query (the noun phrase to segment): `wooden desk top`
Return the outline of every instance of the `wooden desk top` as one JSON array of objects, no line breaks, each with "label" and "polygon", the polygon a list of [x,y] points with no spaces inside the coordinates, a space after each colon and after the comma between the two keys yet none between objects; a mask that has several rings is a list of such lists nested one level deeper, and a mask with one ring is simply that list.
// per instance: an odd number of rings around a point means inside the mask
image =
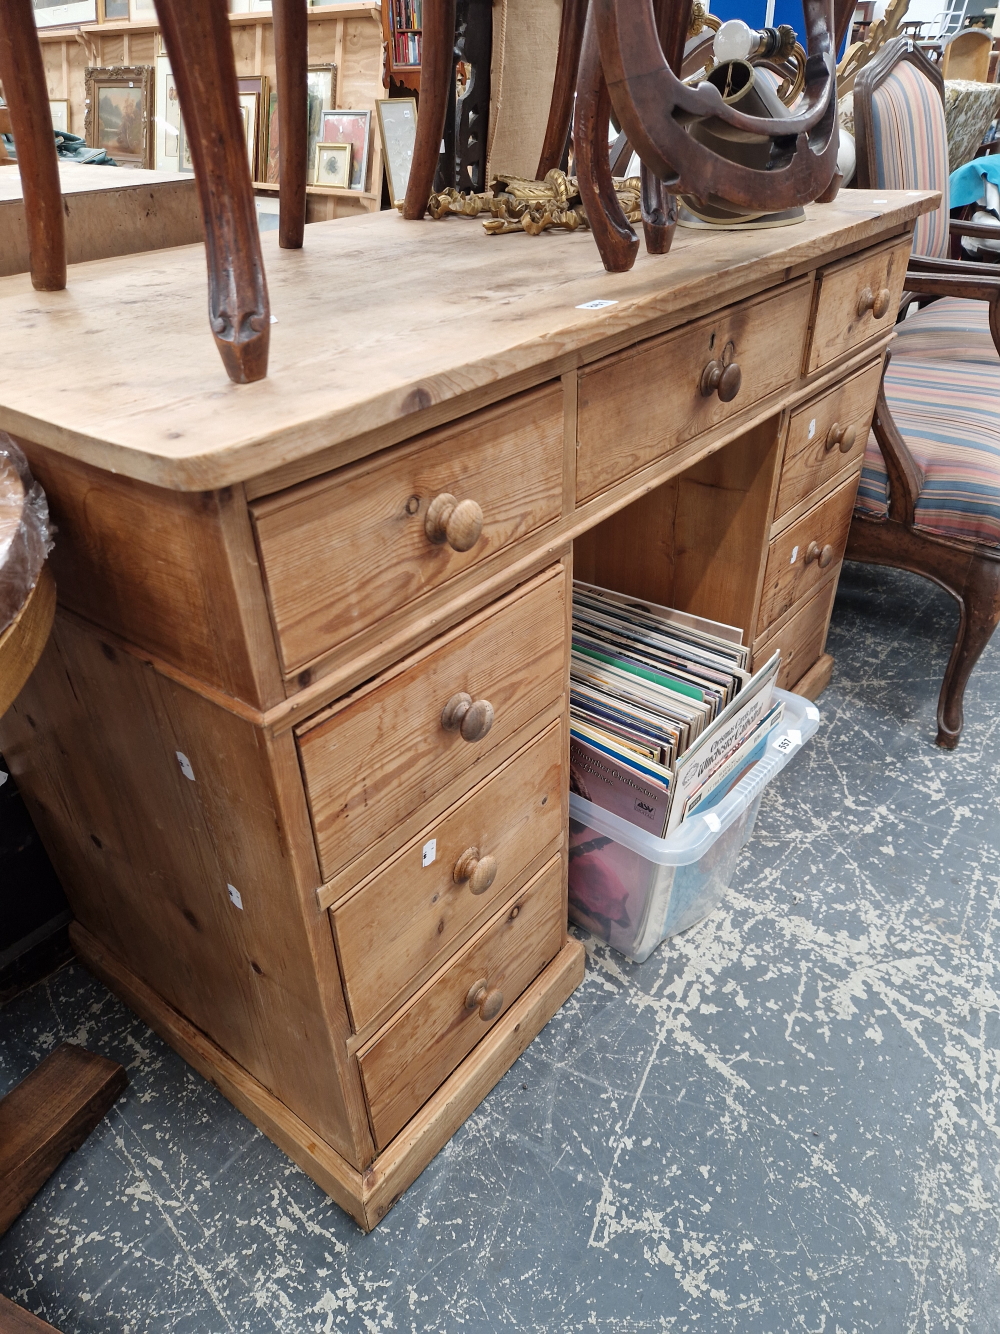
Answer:
[{"label": "wooden desk top", "polygon": [[[193,174],[107,167],[60,161],[59,166],[60,182],[63,194],[77,194],[142,187],[167,183],[186,182],[195,187]],[[0,171],[0,204],[22,200],[23,194],[20,173],[16,166]]]},{"label": "wooden desk top", "polygon": [[[936,193],[844,191],[833,205],[809,207],[806,222],[787,228],[719,234],[679,229],[669,256],[641,255],[628,274],[606,274],[590,233],[487,236],[478,221],[458,218],[411,223],[388,211],[309,226],[303,251],[280,251],[274,232],[262,238],[274,318],[269,377],[256,385],[229,384],[209,332],[204,251],[197,245],[75,265],[65,293],[35,293],[26,274],[0,279],[0,427],[95,466],[177,490],[203,490],[239,482],[374,431],[357,457],[572,366],[665,328],[684,316],[715,309],[838,253],[888,238],[937,205]],[[578,308],[594,298],[616,302],[597,311]]]}]

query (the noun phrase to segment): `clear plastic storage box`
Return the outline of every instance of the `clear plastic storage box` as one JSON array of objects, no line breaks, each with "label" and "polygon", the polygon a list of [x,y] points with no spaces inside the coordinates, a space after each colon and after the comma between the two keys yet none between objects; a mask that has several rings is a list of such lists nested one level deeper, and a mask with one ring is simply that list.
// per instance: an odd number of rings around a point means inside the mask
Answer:
[{"label": "clear plastic storage box", "polygon": [[751,836],[765,787],[817,731],[820,712],[807,698],[776,689],[774,698],[784,700],[784,715],[762,758],[718,804],[706,812],[692,814],[664,840],[572,793],[570,799],[569,918],[637,962],[643,962],[662,940],[692,926],[717,908],[730,884],[740,851]]}]

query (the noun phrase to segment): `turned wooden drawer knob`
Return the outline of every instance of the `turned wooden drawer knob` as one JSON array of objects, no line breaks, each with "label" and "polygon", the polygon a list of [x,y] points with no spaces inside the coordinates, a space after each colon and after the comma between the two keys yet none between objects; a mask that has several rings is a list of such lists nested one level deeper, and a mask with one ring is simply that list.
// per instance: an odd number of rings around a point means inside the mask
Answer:
[{"label": "turned wooden drawer knob", "polygon": [[441,493],[430,502],[425,519],[425,534],[431,542],[437,544],[447,543],[456,553],[470,550],[481,538],[484,519],[482,508],[473,500],[459,501],[450,493]]},{"label": "turned wooden drawer knob", "polygon": [[821,548],[816,541],[810,542],[805,555],[805,565],[817,562],[820,568],[825,569],[832,563],[834,556],[834,548],[828,543]]},{"label": "turned wooden drawer knob", "polygon": [[447,731],[459,731],[466,742],[476,742],[484,738],[491,729],[494,719],[494,708],[488,700],[473,701],[468,693],[460,692],[449,699],[441,713],[441,725]]},{"label": "turned wooden drawer knob", "polygon": [[742,372],[738,363],[734,361],[725,366],[721,360],[711,360],[704,369],[701,380],[701,392],[704,397],[709,397],[715,392],[723,403],[732,401],[740,391],[742,380]]},{"label": "turned wooden drawer knob", "polygon": [[466,1007],[470,1010],[478,1009],[480,1017],[483,1021],[488,1022],[495,1018],[502,1010],[504,1002],[502,992],[496,988],[489,990],[486,979],[480,979],[470,988],[466,1000]]},{"label": "turned wooden drawer knob", "polygon": [[853,426],[842,426],[834,421],[829,430],[825,444],[826,451],[830,452],[839,447],[841,454],[849,454],[854,446],[857,436],[857,429]]},{"label": "turned wooden drawer knob", "polygon": [[888,287],[881,288],[876,294],[870,287],[865,287],[859,296],[857,308],[857,314],[860,319],[870,309],[876,321],[882,319],[888,312],[891,300],[891,293]]},{"label": "turned wooden drawer knob", "polygon": [[498,869],[496,860],[491,854],[481,858],[477,847],[470,847],[463,852],[456,863],[453,872],[453,878],[456,884],[468,881],[471,894],[476,895],[484,893],[494,882]]}]

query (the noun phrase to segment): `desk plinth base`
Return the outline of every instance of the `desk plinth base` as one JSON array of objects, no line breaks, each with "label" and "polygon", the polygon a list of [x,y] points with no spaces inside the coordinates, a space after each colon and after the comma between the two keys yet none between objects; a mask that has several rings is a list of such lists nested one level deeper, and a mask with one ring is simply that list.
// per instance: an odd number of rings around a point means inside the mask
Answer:
[{"label": "desk plinth base", "polygon": [[793,692],[815,701],[828,685],[831,679],[834,662],[833,656],[824,652],[793,687],[789,687]]},{"label": "desk plinth base", "polygon": [[581,943],[570,936],[560,952],[489,1033],[386,1148],[363,1173],[352,1166],[252,1076],[149,987],[81,925],[73,923],[69,937],[78,956],[86,966],[315,1181],[366,1233],[375,1227],[583,980],[585,951]]}]

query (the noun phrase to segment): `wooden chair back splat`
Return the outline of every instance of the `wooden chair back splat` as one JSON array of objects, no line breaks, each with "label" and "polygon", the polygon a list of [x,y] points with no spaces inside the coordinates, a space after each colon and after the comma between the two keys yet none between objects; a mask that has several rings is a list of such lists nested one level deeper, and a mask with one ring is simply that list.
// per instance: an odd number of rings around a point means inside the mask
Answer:
[{"label": "wooden chair back splat", "polygon": [[[691,1],[671,7],[661,34],[655,0],[591,0],[596,19],[603,70],[616,115],[643,162],[671,188],[696,194],[714,193],[742,207],[772,211],[808,203],[825,193],[835,175],[838,143],[833,19],[831,7],[822,0],[805,0],[809,64],[800,109],[788,118],[751,117],[724,103],[716,88],[704,82],[695,87],[683,84],[673,69],[679,69],[690,18]],[[733,128],[772,139],[769,170],[761,171],[724,159],[688,134],[682,120],[693,118],[718,118]]]},{"label": "wooden chair back splat", "polygon": [[0,79],[4,87],[22,181],[28,230],[31,279],[35,290],[56,291],[65,289],[67,272],[65,218],[46,78],[31,0],[0,0]]}]

